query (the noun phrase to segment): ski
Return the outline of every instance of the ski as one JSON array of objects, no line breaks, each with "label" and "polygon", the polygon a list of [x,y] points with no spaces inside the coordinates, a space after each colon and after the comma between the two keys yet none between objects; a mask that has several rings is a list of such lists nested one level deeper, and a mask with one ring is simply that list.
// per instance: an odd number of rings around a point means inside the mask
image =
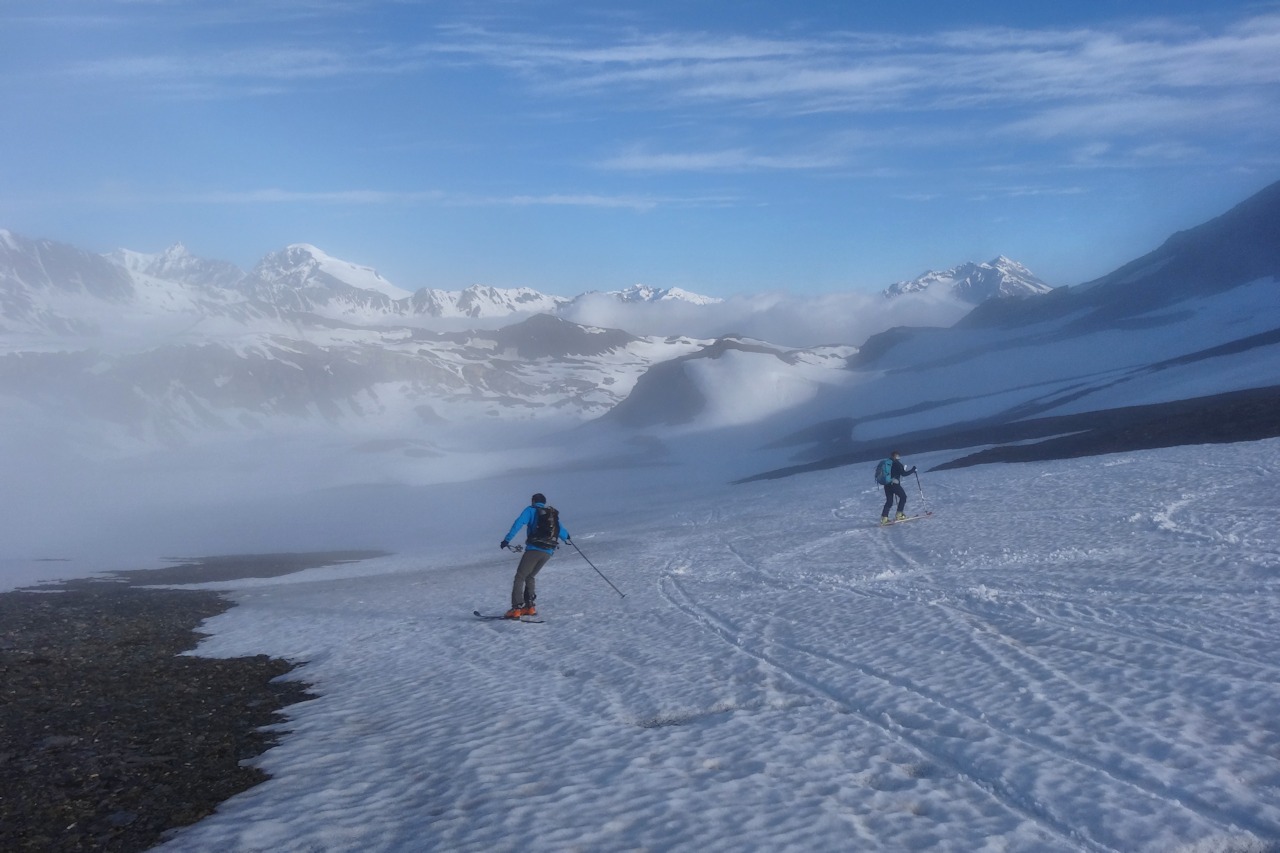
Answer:
[{"label": "ski", "polygon": [[888,522],[877,523],[876,527],[885,527],[916,520],[928,518],[932,516],[931,512],[912,516],[902,519],[891,520]]},{"label": "ski", "polygon": [[541,624],[546,620],[523,617],[517,620],[515,619],[508,619],[505,615],[483,614],[477,610],[473,610],[473,615],[478,618],[484,620],[501,620],[515,622],[517,621],[532,624]]}]

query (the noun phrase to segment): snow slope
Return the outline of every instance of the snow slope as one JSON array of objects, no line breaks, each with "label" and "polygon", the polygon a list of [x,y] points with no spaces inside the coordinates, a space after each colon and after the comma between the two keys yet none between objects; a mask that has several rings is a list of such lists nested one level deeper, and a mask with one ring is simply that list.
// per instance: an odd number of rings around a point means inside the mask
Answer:
[{"label": "snow slope", "polygon": [[294,674],[315,685],[319,698],[290,708],[292,734],[256,762],[274,777],[160,847],[161,851],[816,851],[1270,851],[1280,839],[1280,439],[1225,447],[1189,447],[1035,465],[990,465],[909,480],[910,509],[932,508],[929,520],[883,529],[875,525],[882,497],[867,471],[846,469],[732,488],[695,480],[680,494],[630,487],[640,481],[563,473],[540,481],[585,555],[627,594],[620,599],[573,549],[562,550],[540,577],[541,625],[475,621],[469,612],[504,608],[515,559],[493,547],[521,506],[523,479],[507,484],[511,498],[480,513],[493,541],[441,541],[425,516],[420,549],[362,564],[226,585],[241,605],[210,621],[199,653],[216,657],[268,653],[307,662]]}]

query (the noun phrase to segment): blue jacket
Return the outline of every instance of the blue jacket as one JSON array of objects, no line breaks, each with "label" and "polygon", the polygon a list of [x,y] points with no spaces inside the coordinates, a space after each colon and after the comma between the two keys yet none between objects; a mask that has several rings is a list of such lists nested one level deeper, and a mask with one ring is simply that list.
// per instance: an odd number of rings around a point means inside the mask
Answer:
[{"label": "blue jacket", "polygon": [[[527,538],[533,533],[533,524],[536,517],[536,508],[547,506],[543,503],[539,503],[528,506],[514,522],[505,538],[506,542],[513,540],[522,526],[526,527],[526,549],[540,551],[548,553],[554,553],[554,549],[536,545],[528,544]],[[559,524],[558,536],[561,540],[568,541],[571,536],[563,524]]]}]

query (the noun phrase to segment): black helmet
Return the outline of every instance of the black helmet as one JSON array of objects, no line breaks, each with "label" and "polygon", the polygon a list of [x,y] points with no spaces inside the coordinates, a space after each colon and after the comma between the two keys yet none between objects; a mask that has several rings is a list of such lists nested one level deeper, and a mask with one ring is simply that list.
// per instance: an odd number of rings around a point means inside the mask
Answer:
[{"label": "black helmet", "polygon": [[546,497],[540,493],[536,493],[532,496],[531,501],[533,504],[542,503],[546,503]]}]

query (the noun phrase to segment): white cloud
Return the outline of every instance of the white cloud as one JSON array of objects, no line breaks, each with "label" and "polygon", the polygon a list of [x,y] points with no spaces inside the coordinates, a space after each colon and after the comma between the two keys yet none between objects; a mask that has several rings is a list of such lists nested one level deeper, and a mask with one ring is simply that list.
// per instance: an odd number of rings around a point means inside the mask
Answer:
[{"label": "white cloud", "polygon": [[1236,23],[1220,33],[1137,26],[1127,29],[1018,30],[1010,28],[981,28],[945,31],[911,38],[889,38],[858,34],[839,34],[792,39],[758,39],[710,34],[668,34],[626,39],[605,47],[473,30],[453,32],[454,42],[440,48],[456,55],[528,72],[544,84],[570,92],[646,91],[656,99],[704,102],[749,102],[756,109],[790,113],[812,110],[919,109],[945,104],[1026,105],[1046,98],[1072,100],[1199,87],[1231,88],[1280,82],[1280,16],[1261,16]]}]

